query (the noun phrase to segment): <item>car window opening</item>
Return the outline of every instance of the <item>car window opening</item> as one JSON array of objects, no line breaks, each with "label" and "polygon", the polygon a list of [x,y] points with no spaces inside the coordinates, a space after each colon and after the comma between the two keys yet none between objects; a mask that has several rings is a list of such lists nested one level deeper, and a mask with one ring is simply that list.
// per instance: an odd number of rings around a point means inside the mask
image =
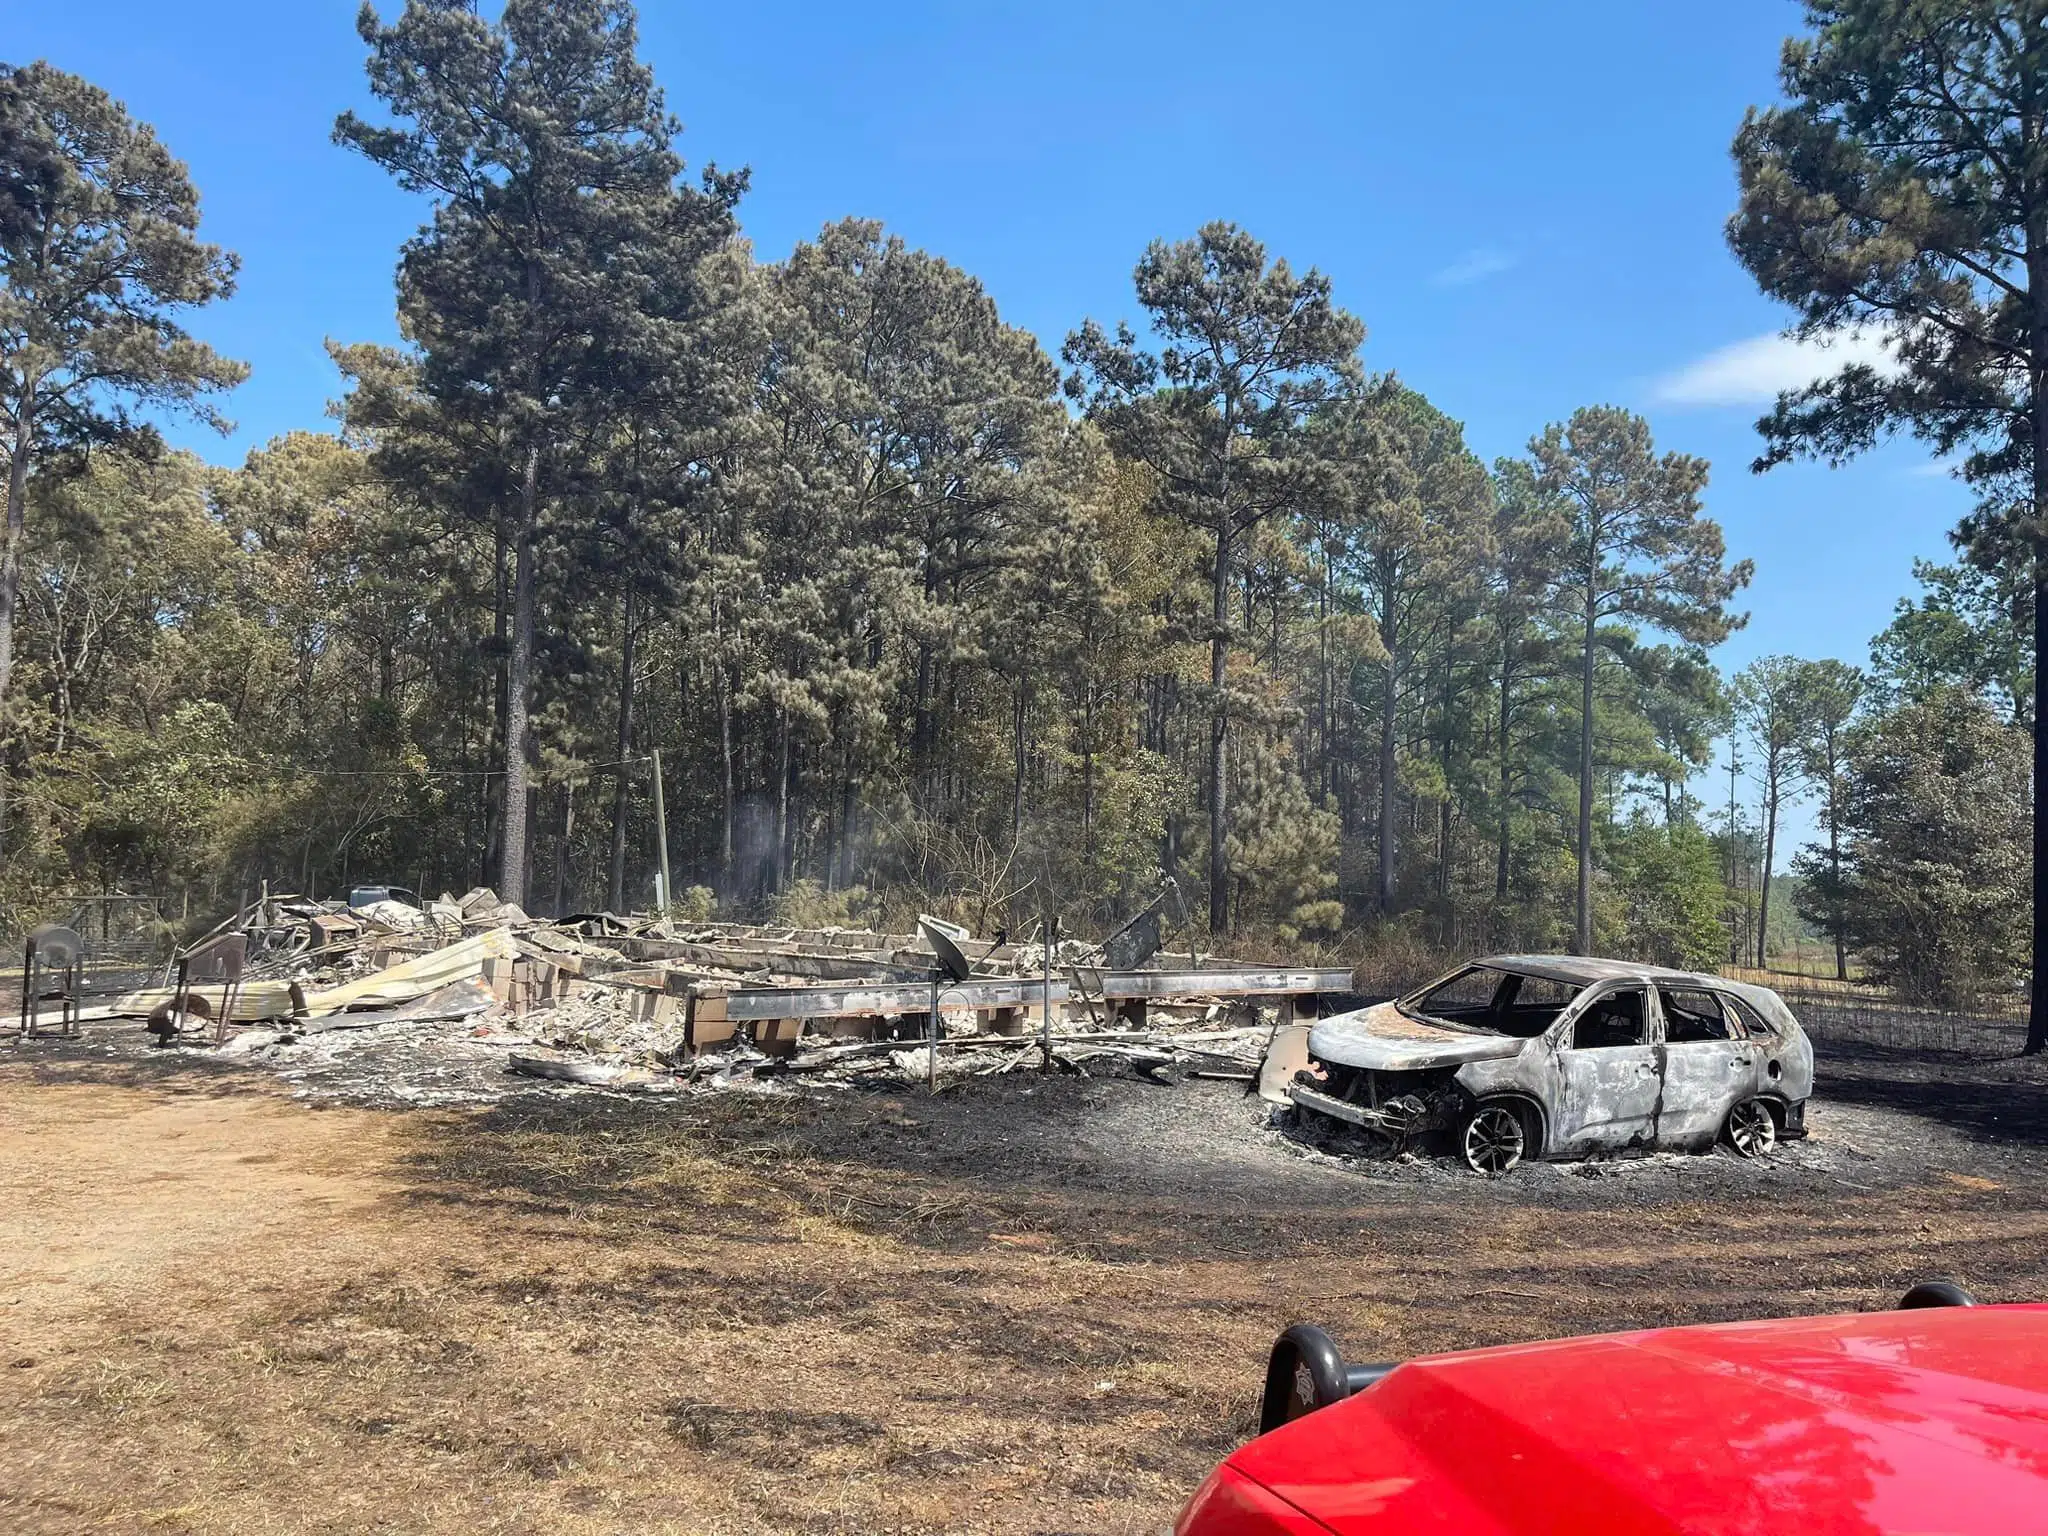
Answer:
[{"label": "car window opening", "polygon": [[1574,1024],[1573,1049],[1604,1049],[1647,1044],[1646,989],[1637,987],[1616,990],[1594,1001]]},{"label": "car window opening", "polygon": [[1577,993],[1578,988],[1549,978],[1481,966],[1470,966],[1422,992],[1401,1001],[1397,1006],[1409,1017],[1459,1028],[1530,1039],[1545,1032]]},{"label": "car window opening", "polygon": [[1734,1041],[1745,1038],[1749,1031],[1737,1016],[1723,1006],[1723,1000],[1713,992],[1697,989],[1659,988],[1659,999],[1664,1017],[1666,1042],[1673,1044]]},{"label": "car window opening", "polygon": [[1722,995],[1721,999],[1731,1019],[1750,1036],[1768,1040],[1778,1039],[1780,1033],[1779,1029],[1767,1021],[1745,1000],[1731,995]]}]

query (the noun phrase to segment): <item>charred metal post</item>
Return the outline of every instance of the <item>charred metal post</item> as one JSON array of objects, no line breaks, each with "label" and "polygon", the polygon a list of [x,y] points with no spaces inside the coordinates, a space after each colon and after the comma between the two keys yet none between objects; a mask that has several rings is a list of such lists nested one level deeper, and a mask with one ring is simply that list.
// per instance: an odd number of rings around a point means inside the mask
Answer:
[{"label": "charred metal post", "polygon": [[1049,914],[1042,928],[1043,946],[1041,1045],[1043,1056],[1042,1069],[1049,1071],[1053,1065],[1052,992],[1053,951],[1057,941],[1058,921]]},{"label": "charred metal post", "polygon": [[653,778],[653,794],[661,880],[663,917],[674,900],[670,863],[668,830],[666,822],[661,751],[656,747],[652,752]]}]

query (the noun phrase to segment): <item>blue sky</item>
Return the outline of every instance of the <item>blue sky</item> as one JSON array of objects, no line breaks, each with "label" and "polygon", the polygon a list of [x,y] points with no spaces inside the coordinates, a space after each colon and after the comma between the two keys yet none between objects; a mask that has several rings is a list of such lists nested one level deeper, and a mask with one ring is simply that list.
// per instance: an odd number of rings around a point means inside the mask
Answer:
[{"label": "blue sky", "polygon": [[[1908,443],[1839,471],[1801,465],[1753,477],[1754,422],[1775,388],[1814,370],[1772,335],[1786,320],[1729,257],[1720,231],[1736,194],[1727,148],[1746,105],[1772,99],[1779,43],[1801,20],[1790,0],[1719,0],[1714,4],[1314,1],[1272,8],[1198,0],[952,0],[857,8],[789,0],[718,6],[642,0],[643,48],[686,126],[686,157],[754,170],[741,219],[764,259],[845,215],[870,216],[981,277],[1004,313],[1054,349],[1079,319],[1134,317],[1129,274],[1145,243],[1223,216],[1246,227],[1297,266],[1318,265],[1368,326],[1367,366],[1398,372],[1458,419],[1484,456],[1515,452],[1543,425],[1586,403],[1618,403],[1648,415],[1660,443],[1713,461],[1709,503],[1735,555],[1756,561],[1750,625],[1718,653],[1727,668],[1771,651],[1863,661],[1920,555],[1939,557],[1966,496]],[[397,247],[422,218],[422,205],[328,140],[335,113],[367,105],[352,0],[0,0],[0,45],[10,62],[43,56],[112,90],[189,164],[204,197],[205,232],[243,257],[241,291],[194,328],[255,371],[231,404],[236,436],[188,442],[225,463],[282,430],[317,426],[337,386],[321,340],[394,340],[390,283]]]}]

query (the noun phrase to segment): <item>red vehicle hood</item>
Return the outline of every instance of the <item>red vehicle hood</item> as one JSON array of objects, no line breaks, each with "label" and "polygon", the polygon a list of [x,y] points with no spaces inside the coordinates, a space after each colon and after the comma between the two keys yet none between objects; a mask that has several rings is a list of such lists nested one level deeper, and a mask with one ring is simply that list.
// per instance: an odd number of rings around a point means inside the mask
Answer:
[{"label": "red vehicle hood", "polygon": [[1226,1465],[1340,1535],[1439,1532],[1479,1536],[1563,1532],[1743,1536],[1796,1529],[1804,1536],[1993,1535],[2048,1528],[2048,1306],[1924,1310],[1665,1330],[1514,1347],[1412,1361],[1363,1394],[1294,1422],[1243,1447]]}]

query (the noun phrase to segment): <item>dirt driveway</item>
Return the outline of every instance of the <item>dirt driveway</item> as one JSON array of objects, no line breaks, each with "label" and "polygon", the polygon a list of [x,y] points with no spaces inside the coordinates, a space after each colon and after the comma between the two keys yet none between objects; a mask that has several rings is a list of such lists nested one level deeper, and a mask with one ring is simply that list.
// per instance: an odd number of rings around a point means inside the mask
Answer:
[{"label": "dirt driveway", "polygon": [[1303,1151],[1226,1085],[987,1079],[945,1095],[727,1096],[648,1105],[600,1095],[524,1095],[467,1111],[391,1111],[293,1102],[270,1075],[193,1058],[151,1062],[54,1051],[0,1065],[0,1522],[8,1532],[1159,1532],[1204,1470],[1247,1432],[1264,1348],[1288,1321],[1321,1320],[1362,1359],[1632,1325],[1881,1306],[1916,1277],[1957,1274],[1988,1299],[2048,1295],[2048,1090],[2031,1069],[1990,1068],[1967,1084],[1886,1061],[1839,1062],[1815,1112],[1816,1141],[1763,1168],[1722,1157],[1527,1170],[1495,1183],[1424,1165],[1356,1167]]}]

